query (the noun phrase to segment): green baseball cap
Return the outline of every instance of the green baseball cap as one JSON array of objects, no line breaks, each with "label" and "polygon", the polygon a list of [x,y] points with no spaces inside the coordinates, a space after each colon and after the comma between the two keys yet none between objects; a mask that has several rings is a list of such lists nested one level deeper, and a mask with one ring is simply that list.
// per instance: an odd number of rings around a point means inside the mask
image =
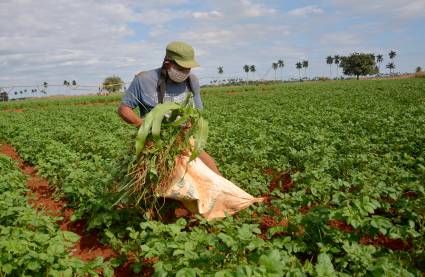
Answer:
[{"label": "green baseball cap", "polygon": [[168,44],[166,48],[166,58],[175,62],[182,67],[187,68],[191,68],[198,67],[199,65],[194,58],[194,49],[189,45],[183,42],[179,41],[173,41]]}]

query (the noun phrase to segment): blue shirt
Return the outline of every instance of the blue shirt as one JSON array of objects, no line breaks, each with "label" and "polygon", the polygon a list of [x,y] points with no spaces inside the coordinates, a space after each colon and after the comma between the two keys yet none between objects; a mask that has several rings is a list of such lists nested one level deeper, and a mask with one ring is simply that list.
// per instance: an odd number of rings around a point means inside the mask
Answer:
[{"label": "blue shirt", "polygon": [[[142,118],[146,113],[150,112],[158,103],[158,93],[157,91],[158,81],[160,77],[161,68],[142,72],[137,74],[128,88],[121,103],[133,109],[139,107]],[[166,80],[166,89],[164,97],[164,102],[171,102],[182,103],[185,99],[188,93],[191,93],[186,81],[181,83],[176,83],[170,80]],[[200,87],[199,82],[196,76],[190,73],[190,82],[193,92],[195,108],[202,109],[203,107],[200,95]]]}]

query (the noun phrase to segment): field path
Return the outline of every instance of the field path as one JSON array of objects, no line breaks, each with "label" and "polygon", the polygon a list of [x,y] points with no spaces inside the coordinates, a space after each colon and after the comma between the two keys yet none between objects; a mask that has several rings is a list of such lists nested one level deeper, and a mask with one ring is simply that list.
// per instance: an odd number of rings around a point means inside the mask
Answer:
[{"label": "field path", "polygon": [[[98,240],[98,233],[94,231],[89,232],[85,231],[85,221],[80,221],[72,222],[71,217],[74,211],[70,208],[66,208],[67,204],[64,199],[54,200],[54,191],[50,188],[47,180],[37,175],[37,168],[26,164],[21,158],[12,145],[0,145],[0,153],[5,155],[18,162],[18,166],[22,172],[28,175],[27,185],[31,192],[27,194],[29,198],[28,202],[38,211],[43,210],[48,216],[60,217],[64,218],[57,222],[60,226],[60,230],[73,232],[81,236],[80,240],[76,243],[71,251],[71,254],[85,261],[89,261],[101,256],[106,260],[118,256],[110,247],[101,244]],[[117,268],[115,276],[130,276],[128,268]]]}]

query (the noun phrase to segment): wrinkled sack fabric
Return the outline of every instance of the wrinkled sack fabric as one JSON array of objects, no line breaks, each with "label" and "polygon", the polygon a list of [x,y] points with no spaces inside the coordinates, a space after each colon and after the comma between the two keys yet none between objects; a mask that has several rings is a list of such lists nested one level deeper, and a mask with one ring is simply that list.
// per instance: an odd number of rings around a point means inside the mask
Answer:
[{"label": "wrinkled sack fabric", "polygon": [[175,168],[173,172],[172,181],[170,187],[161,195],[167,198],[175,199],[181,201],[191,212],[200,214],[207,219],[222,218],[227,214],[231,215],[247,207],[256,202],[262,202],[264,198],[255,198],[228,180],[215,173],[198,158],[192,161],[188,165],[189,157],[182,155],[176,158]]}]

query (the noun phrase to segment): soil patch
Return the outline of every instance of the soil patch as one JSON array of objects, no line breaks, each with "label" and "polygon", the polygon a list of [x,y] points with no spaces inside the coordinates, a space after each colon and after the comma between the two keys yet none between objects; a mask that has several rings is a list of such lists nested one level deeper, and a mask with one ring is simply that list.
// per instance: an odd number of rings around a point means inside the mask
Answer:
[{"label": "soil patch", "polygon": [[[267,234],[269,229],[275,227],[281,226],[282,227],[288,227],[288,221],[284,219],[278,220],[272,216],[266,215],[262,217],[261,216],[261,221],[260,226],[261,234],[259,234],[259,237],[264,240],[267,240],[268,238]],[[285,235],[286,233],[282,231],[273,234],[273,236],[276,236]]]},{"label": "soil patch", "polygon": [[290,189],[294,187],[294,183],[291,178],[291,174],[290,176],[291,171],[290,170],[282,172],[280,172],[270,168],[268,168],[263,170],[264,174],[268,175],[273,176],[273,177],[269,185],[269,191],[270,193],[277,188],[282,192],[286,192],[290,190]]},{"label": "soil patch", "polygon": [[392,239],[384,235],[380,234],[375,238],[369,235],[362,236],[360,240],[360,244],[369,245],[371,244],[375,246],[382,246],[389,249],[399,251],[409,251],[412,247],[412,240],[410,239],[406,241],[404,241],[400,239]]},{"label": "soil patch", "polygon": [[21,113],[25,111],[24,109],[4,109],[0,111],[4,112]]},{"label": "soil patch", "polygon": [[[28,194],[29,198],[28,202],[38,211],[43,210],[47,215],[61,217],[64,218],[58,222],[62,231],[71,231],[81,236],[80,240],[76,243],[71,251],[72,255],[80,258],[85,261],[89,261],[101,256],[106,260],[107,260],[118,255],[109,247],[100,243],[97,231],[85,232],[85,222],[81,220],[74,222],[71,221],[71,217],[74,211],[70,208],[66,208],[67,203],[64,199],[54,200],[54,192],[46,179],[36,175],[37,171],[36,168],[26,164],[19,156],[15,149],[10,145],[1,145],[0,149],[2,153],[8,156],[19,163],[19,168],[24,172],[29,175],[27,182],[27,186],[32,191]],[[130,275],[122,275],[116,274],[116,276],[132,276]]]},{"label": "soil patch", "polygon": [[[409,251],[412,247],[412,239],[403,240],[401,239],[392,239],[382,234],[378,234],[378,235],[374,237],[370,235],[364,235],[360,238],[359,243],[365,245],[372,245],[380,247],[385,247],[385,248],[397,251]],[[328,225],[332,227],[340,230],[347,233],[352,233],[359,234],[361,230],[355,229],[349,225],[345,222],[340,220],[329,220]]]},{"label": "soil patch", "polygon": [[74,106],[103,106],[109,104],[115,104],[120,102],[118,101],[111,101],[109,102],[99,102],[85,103],[81,103],[71,104]]}]

